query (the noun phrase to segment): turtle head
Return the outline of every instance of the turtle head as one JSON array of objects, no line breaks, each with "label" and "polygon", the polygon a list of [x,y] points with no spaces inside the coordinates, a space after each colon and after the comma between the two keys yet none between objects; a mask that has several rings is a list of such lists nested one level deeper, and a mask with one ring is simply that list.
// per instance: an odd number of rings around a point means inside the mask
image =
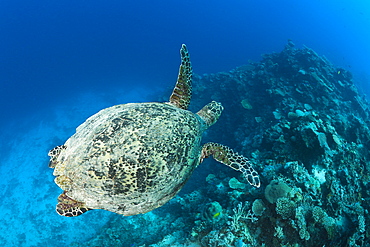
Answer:
[{"label": "turtle head", "polygon": [[197,112],[197,114],[204,122],[207,128],[214,124],[219,118],[224,108],[223,107],[220,102],[212,101],[201,109],[201,110]]}]

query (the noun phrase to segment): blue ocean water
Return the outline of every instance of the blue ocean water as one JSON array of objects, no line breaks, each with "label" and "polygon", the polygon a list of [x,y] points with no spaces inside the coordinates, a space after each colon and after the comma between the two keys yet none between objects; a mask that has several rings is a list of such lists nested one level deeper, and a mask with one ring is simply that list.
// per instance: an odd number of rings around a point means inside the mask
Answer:
[{"label": "blue ocean water", "polygon": [[182,43],[186,43],[190,51],[194,72],[198,74],[228,71],[251,61],[259,61],[262,54],[282,51],[289,38],[299,47],[306,45],[327,58],[335,65],[351,71],[360,90],[370,96],[370,28],[370,2],[363,0],[353,1],[283,0],[278,2],[269,0],[255,1],[236,0],[232,1],[115,1],[47,1],[3,0],[0,4],[0,149],[0,182],[1,186],[0,207],[2,222],[0,226],[0,243],[4,246],[65,246],[73,242],[86,240],[94,236],[113,214],[98,210],[76,218],[63,218],[55,213],[56,198],[62,192],[53,182],[52,170],[48,166],[47,150],[64,142],[86,118],[103,108],[120,103],[152,101],[171,89],[176,81],[179,63],[179,50]]}]

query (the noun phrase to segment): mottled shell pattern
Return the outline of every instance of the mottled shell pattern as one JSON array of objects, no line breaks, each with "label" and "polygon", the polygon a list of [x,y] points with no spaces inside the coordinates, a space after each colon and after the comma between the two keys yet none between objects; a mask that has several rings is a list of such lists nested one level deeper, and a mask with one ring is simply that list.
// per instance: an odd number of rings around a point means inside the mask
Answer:
[{"label": "mottled shell pattern", "polygon": [[[199,119],[192,113],[169,104],[159,103],[131,103],[133,104],[118,105],[103,110],[91,117],[77,129],[76,133],[65,144],[66,148],[58,157],[59,164],[54,171],[54,175],[59,177],[57,183],[66,192],[67,196],[77,201],[84,202],[88,208],[99,208],[126,215],[131,215],[147,212],[164,204],[176,194],[183,186],[199,163],[201,134],[203,130]],[[66,180],[64,185],[58,181]]]}]

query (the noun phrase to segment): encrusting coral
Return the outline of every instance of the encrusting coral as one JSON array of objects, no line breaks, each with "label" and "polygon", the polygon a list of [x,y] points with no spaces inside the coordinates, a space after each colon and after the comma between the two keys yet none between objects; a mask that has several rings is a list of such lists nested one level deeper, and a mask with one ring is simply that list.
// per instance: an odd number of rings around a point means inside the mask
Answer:
[{"label": "encrusting coral", "polygon": [[[205,138],[223,142],[234,147],[244,155],[250,157],[260,175],[261,187],[241,186],[245,182],[237,172],[230,171],[215,162],[203,164],[209,173],[199,172],[190,181],[184,191],[162,208],[153,211],[152,218],[140,216],[131,219],[141,229],[153,228],[149,236],[156,231],[156,238],[144,239],[142,231],[130,230],[130,220],[117,217],[106,227],[116,231],[115,239],[128,244],[163,246],[172,238],[171,246],[365,246],[370,242],[369,213],[370,169],[370,156],[369,103],[357,90],[349,71],[334,66],[324,57],[305,47],[298,49],[289,41],[282,52],[263,55],[261,62],[254,62],[227,72],[194,76],[194,100],[189,108],[198,109],[209,99],[220,101],[225,108],[221,122],[208,132]],[[98,238],[108,246],[111,240],[103,234],[82,245],[91,247]],[[280,184],[282,190],[270,190]],[[246,99],[251,108],[241,104]],[[154,220],[158,226],[151,225]],[[177,223],[170,224],[173,219]]]}]

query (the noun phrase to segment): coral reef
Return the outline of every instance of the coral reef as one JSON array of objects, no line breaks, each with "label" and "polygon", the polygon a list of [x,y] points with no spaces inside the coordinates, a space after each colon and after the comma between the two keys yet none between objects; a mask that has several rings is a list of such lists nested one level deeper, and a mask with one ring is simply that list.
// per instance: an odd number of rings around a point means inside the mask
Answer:
[{"label": "coral reef", "polygon": [[221,101],[226,110],[220,120],[205,136],[205,140],[221,141],[239,151],[253,162],[261,175],[261,188],[252,188],[239,173],[207,160],[196,171],[185,190],[163,207],[145,215],[131,217],[115,216],[97,237],[85,243],[74,243],[75,246],[352,246],[368,246],[370,232],[369,223],[370,156],[369,103],[356,89],[350,72],[334,66],[326,58],[305,47],[298,50],[290,40],[282,52],[263,55],[261,62],[253,62],[230,71],[213,74],[195,75],[192,108],[196,110],[211,100]]}]

